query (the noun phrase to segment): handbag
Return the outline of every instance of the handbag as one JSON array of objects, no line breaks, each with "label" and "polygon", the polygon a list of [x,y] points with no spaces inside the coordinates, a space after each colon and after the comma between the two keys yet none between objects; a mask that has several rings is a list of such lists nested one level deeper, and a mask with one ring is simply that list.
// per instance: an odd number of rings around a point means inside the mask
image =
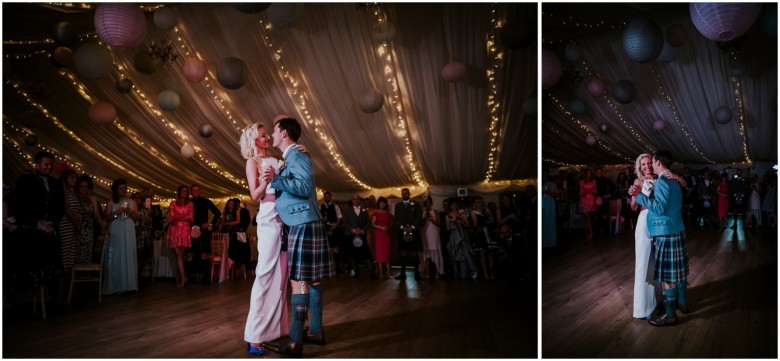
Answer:
[{"label": "handbag", "polygon": [[236,232],[236,238],[239,242],[243,243],[247,243],[247,236],[245,232]]},{"label": "handbag", "polygon": [[354,236],[352,240],[352,243],[354,247],[358,248],[362,246],[363,244],[363,242],[362,237],[358,236]]},{"label": "handbag", "polygon": [[194,239],[200,238],[201,234],[201,231],[199,226],[196,225],[191,227],[191,238],[196,238]]}]

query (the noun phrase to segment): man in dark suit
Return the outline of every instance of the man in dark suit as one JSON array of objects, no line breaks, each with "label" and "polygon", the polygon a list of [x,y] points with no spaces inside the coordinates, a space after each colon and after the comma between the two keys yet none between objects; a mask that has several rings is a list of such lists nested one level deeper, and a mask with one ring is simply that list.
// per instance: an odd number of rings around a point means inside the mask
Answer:
[{"label": "man in dark suit", "polygon": [[361,207],[362,199],[356,194],[352,196],[351,205],[343,214],[344,233],[343,248],[349,256],[351,263],[353,278],[359,278],[358,260],[365,261],[372,280],[377,279],[374,269],[374,261],[366,237],[371,221],[365,208]]},{"label": "man in dark suit", "polygon": [[608,235],[609,229],[609,202],[615,190],[615,186],[607,177],[603,176],[603,172],[600,167],[595,169],[594,173],[597,186],[597,198],[601,198],[601,204],[599,205],[597,199],[597,210],[594,224],[597,235],[603,233]]},{"label": "man in dark suit", "polygon": [[705,169],[703,173],[703,179],[698,184],[697,189],[699,214],[700,220],[696,220],[703,226],[708,224],[717,226],[714,219],[715,217],[715,206],[713,202],[714,197],[716,197],[716,185],[712,179],[709,171]]},{"label": "man in dark suit", "polygon": [[398,280],[406,280],[406,267],[410,256],[412,265],[414,268],[415,280],[421,280],[422,278],[419,272],[419,259],[418,252],[422,251],[422,242],[420,233],[420,229],[423,221],[421,208],[419,204],[410,200],[410,191],[406,187],[402,191],[402,202],[396,203],[394,211],[394,217],[400,227],[399,233],[398,248],[400,252],[401,273],[395,278]]},{"label": "man in dark suit", "polygon": [[[213,227],[213,223],[221,217],[221,212],[210,199],[201,196],[201,187],[197,184],[192,184],[190,189],[194,211],[194,216],[193,225],[199,226],[201,233],[200,237],[196,238],[192,238],[192,246],[190,250],[194,256],[192,262],[194,264],[186,268],[195,273],[201,273],[205,272],[208,265],[209,254],[211,250],[211,235]],[[207,273],[206,276],[202,278],[204,283],[210,284],[210,278]],[[209,221],[209,212],[212,213],[212,221]],[[244,222],[244,216],[242,213],[240,221]]]},{"label": "man in dark suit", "polygon": [[12,242],[7,242],[10,252],[4,252],[4,272],[16,272],[18,282],[26,286],[37,287],[47,285],[53,300],[57,300],[59,289],[58,285],[61,274],[60,239],[56,231],[57,227],[65,212],[65,197],[62,183],[50,175],[54,162],[54,155],[44,151],[34,155],[35,171],[22,174],[16,181],[14,194],[11,199],[9,210],[15,221],[17,227]]}]

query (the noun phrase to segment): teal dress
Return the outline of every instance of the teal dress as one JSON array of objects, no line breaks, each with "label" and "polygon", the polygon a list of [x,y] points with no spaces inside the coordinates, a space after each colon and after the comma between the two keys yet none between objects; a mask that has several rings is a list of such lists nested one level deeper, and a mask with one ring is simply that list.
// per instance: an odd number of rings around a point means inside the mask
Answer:
[{"label": "teal dress", "polygon": [[[106,251],[104,263],[104,283],[102,291],[103,295],[108,295],[138,290],[136,234],[134,220],[128,215],[124,220],[121,214],[110,221],[109,230],[109,234],[106,241],[109,242]],[[131,199],[127,198],[113,205],[112,212],[117,211],[123,202],[127,203],[129,207],[135,207],[134,203]]]},{"label": "teal dress", "polygon": [[[555,199],[543,191],[542,196],[542,247],[555,247],[557,243],[557,217]],[[555,192],[557,187],[553,182],[547,181],[543,183],[543,190],[548,191]]]}]

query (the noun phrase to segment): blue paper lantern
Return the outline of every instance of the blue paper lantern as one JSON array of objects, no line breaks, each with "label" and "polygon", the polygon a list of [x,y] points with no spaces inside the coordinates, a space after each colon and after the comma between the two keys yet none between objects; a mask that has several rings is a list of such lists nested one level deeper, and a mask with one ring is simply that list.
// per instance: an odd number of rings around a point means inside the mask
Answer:
[{"label": "blue paper lantern", "polygon": [[570,43],[572,44],[567,45],[565,49],[564,54],[567,59],[568,60],[572,62],[576,62],[580,60],[582,56],[582,52],[581,49],[579,45],[575,43]]},{"label": "blue paper lantern", "polygon": [[633,101],[636,95],[636,89],[634,85],[631,81],[627,80],[621,80],[616,82],[613,89],[613,98],[620,103],[627,104]]},{"label": "blue paper lantern", "polygon": [[673,46],[667,39],[669,37],[664,37],[663,47],[661,52],[657,58],[656,61],[664,63],[670,62],[676,59],[677,53],[678,55],[679,49]]},{"label": "blue paper lantern", "polygon": [[655,60],[663,49],[664,43],[662,31],[656,23],[648,19],[637,19],[628,23],[623,32],[623,45],[626,55],[631,59],[638,62],[643,63],[649,62]]},{"label": "blue paper lantern", "polygon": [[762,4],[750,3],[733,3],[689,3],[690,14],[693,24],[702,35],[711,40],[722,42],[728,41],[744,35],[750,28],[757,19],[761,10]]},{"label": "blue paper lantern", "polygon": [[580,115],[585,113],[585,105],[582,100],[581,100],[577,98],[574,98],[570,100],[569,105],[569,111],[574,115]]},{"label": "blue paper lantern", "polygon": [[719,106],[715,111],[714,115],[714,119],[717,123],[722,124],[727,124],[731,119],[733,115],[733,113],[731,109],[727,106]]}]

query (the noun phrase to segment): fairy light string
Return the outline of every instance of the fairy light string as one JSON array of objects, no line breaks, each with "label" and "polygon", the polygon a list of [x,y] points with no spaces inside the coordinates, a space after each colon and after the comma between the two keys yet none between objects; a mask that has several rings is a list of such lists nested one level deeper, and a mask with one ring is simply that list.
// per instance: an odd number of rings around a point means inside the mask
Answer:
[{"label": "fairy light string", "polygon": [[749,165],[753,163],[749,156],[748,149],[748,142],[747,135],[745,131],[745,127],[746,123],[744,107],[744,94],[742,88],[741,81],[735,76],[731,76],[730,79],[734,87],[734,95],[737,106],[736,109],[739,122],[739,132],[741,136],[743,152],[746,160],[742,163]]},{"label": "fairy light string", "polygon": [[490,119],[490,123],[488,131],[490,138],[487,159],[487,169],[483,183],[488,183],[495,175],[498,165],[498,153],[501,148],[497,145],[500,134],[499,125],[501,117],[500,105],[496,81],[497,73],[503,66],[503,52],[499,50],[496,44],[496,34],[500,32],[502,25],[500,21],[496,19],[496,6],[494,3],[491,10],[491,22],[490,31],[487,35],[486,46],[488,57],[491,63],[491,67],[486,70],[487,77],[489,82],[489,93],[487,103]]},{"label": "fairy light string", "polygon": [[264,43],[272,55],[272,59],[277,65],[277,71],[285,83],[288,94],[294,101],[296,107],[299,113],[303,115],[304,121],[312,128],[319,138],[325,145],[331,157],[336,165],[342,169],[351,180],[360,186],[368,190],[374,189],[358,178],[350,169],[343,160],[335,145],[329,136],[320,128],[320,121],[313,116],[308,108],[306,99],[310,97],[297,79],[284,65],[283,52],[281,48],[275,45],[270,34],[272,27],[271,23],[268,23],[262,20],[259,20],[260,29]]}]

